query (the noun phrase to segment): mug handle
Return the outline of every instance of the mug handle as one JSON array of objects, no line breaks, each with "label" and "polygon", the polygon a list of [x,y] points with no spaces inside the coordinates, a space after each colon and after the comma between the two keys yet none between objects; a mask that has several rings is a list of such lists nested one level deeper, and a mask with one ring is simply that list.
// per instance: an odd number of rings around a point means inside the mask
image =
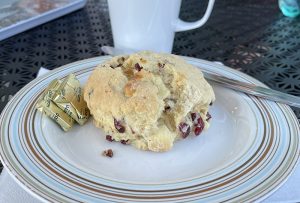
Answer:
[{"label": "mug handle", "polygon": [[207,8],[205,13],[203,17],[197,21],[193,22],[188,22],[182,21],[182,20],[178,18],[178,19],[175,26],[175,30],[176,32],[180,31],[184,31],[193,29],[198,28],[205,24],[207,21],[212,11],[214,4],[215,0],[209,0]]}]

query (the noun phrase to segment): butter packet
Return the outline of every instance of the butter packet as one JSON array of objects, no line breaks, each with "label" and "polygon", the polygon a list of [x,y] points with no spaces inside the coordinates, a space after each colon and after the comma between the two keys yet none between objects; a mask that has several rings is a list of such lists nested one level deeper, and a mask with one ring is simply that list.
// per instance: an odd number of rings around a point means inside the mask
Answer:
[{"label": "butter packet", "polygon": [[90,112],[88,108],[86,103],[83,98],[83,92],[79,81],[75,76],[74,74],[70,74],[70,75],[66,77],[56,90],[53,97],[53,102],[61,109],[78,123],[82,125],[87,121],[90,115]]},{"label": "butter packet", "polygon": [[51,101],[40,100],[37,105],[37,109],[41,111],[54,120],[59,124],[64,131],[68,131],[73,125],[74,124],[74,120],[70,117],[63,111],[59,108]]},{"label": "butter packet", "polygon": [[43,93],[40,98],[36,106],[37,109],[45,114],[54,120],[61,126],[64,131],[68,131],[73,125],[74,124],[74,120],[70,117],[53,102],[52,100],[57,90],[61,83],[60,81],[56,79],[57,80],[53,80]]}]

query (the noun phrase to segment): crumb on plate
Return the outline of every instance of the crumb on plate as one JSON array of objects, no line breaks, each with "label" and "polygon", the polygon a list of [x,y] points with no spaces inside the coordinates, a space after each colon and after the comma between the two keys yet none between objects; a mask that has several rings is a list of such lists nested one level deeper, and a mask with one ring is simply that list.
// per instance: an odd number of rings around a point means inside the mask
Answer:
[{"label": "crumb on plate", "polygon": [[104,156],[112,158],[113,157],[113,153],[112,149],[106,149],[108,150],[104,150],[103,153]]}]

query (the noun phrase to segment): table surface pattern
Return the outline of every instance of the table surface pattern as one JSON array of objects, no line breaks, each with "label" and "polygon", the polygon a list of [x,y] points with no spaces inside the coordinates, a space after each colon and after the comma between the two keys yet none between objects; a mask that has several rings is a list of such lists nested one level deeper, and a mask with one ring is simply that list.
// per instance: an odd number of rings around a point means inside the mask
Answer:
[{"label": "table surface pattern", "polygon": [[[228,66],[248,74],[259,80],[274,89],[300,97],[300,27],[299,18],[293,19],[285,17],[281,14],[276,0],[247,0],[243,1],[235,0],[217,0],[211,16],[207,23],[201,28],[176,34],[172,53],[221,62]],[[106,0],[89,0],[85,8],[7,39],[0,42],[0,113],[15,93],[36,77],[38,70],[42,67],[53,69],[68,63],[105,54],[99,49],[103,45],[113,45],[112,36]],[[202,15],[207,4],[207,1],[190,0],[185,0],[182,4],[180,17],[188,21],[194,21]],[[300,109],[293,108],[296,115],[300,119]]]}]

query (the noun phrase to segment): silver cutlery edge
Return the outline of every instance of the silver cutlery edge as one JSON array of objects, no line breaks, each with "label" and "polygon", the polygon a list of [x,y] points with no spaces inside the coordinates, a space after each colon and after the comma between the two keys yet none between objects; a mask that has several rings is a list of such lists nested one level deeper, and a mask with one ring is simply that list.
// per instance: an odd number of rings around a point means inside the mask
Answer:
[{"label": "silver cutlery edge", "polygon": [[222,76],[209,73],[203,71],[204,77],[209,80],[228,88],[252,95],[281,103],[288,104],[288,105],[300,108],[300,97],[295,96],[271,89],[239,81]]}]

